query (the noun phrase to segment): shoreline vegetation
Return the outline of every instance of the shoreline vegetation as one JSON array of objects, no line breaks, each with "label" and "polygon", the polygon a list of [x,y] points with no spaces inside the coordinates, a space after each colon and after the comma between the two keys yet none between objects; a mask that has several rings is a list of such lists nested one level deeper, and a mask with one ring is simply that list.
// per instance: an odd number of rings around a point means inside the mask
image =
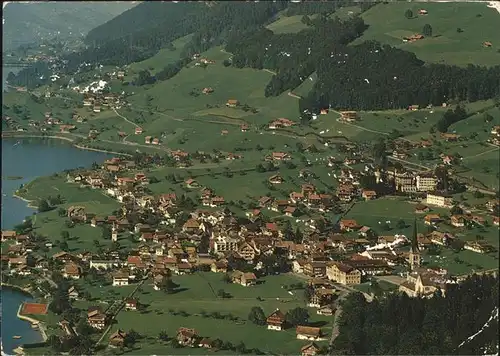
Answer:
[{"label": "shoreline vegetation", "polygon": [[53,139],[57,139],[65,141],[72,143],[73,147],[84,150],[100,152],[104,153],[115,154],[125,156],[132,156],[126,153],[122,153],[114,151],[89,147],[78,145],[74,143],[74,139],[68,137],[64,137],[55,135],[45,135],[26,134],[22,133],[2,132],[2,138],[34,138]]},{"label": "shoreline vegetation", "polygon": [[35,200],[30,200],[23,197],[19,195],[18,191],[16,191],[12,196],[23,201],[27,203],[27,207],[30,208],[34,209],[38,209],[38,206],[34,205]]}]

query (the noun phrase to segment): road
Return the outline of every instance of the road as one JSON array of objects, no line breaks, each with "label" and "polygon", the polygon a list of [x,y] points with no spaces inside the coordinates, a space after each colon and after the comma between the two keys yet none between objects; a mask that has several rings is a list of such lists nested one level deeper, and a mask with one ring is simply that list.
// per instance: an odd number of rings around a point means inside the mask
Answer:
[{"label": "road", "polygon": [[135,123],[131,121],[119,113],[118,112],[115,107],[112,107],[112,109],[115,113],[115,114],[123,119],[127,122],[136,127],[136,128],[140,126]]}]

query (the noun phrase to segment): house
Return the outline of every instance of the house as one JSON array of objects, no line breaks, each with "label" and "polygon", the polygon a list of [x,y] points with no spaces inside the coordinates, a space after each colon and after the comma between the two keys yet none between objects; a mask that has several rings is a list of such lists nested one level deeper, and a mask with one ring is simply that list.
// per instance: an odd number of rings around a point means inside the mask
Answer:
[{"label": "house", "polygon": [[318,278],[324,277],[326,274],[326,266],[325,262],[319,261],[309,261],[303,265],[303,273],[308,276]]},{"label": "house", "polygon": [[135,129],[135,133],[136,135],[141,134],[143,133],[143,129],[140,127],[136,127]]},{"label": "house", "polygon": [[483,42],[483,46],[486,47],[492,47],[492,43],[488,41],[484,41],[486,42]]},{"label": "house", "polygon": [[241,132],[246,132],[250,129],[249,128],[247,124],[243,124],[240,126]]},{"label": "house", "polygon": [[227,107],[231,107],[233,108],[238,106],[239,105],[239,101],[234,99],[229,99],[226,104]]},{"label": "house", "polygon": [[424,9],[420,9],[419,11],[419,15],[427,15],[428,13],[428,11]]},{"label": "house", "polygon": [[326,268],[326,274],[329,280],[331,280],[341,284],[348,285],[356,285],[361,283],[361,271],[347,264],[335,262],[330,264]]},{"label": "house", "polygon": [[203,348],[211,349],[213,346],[213,341],[209,338],[202,338],[198,343],[198,347]]},{"label": "house", "polygon": [[424,223],[428,225],[432,225],[438,223],[442,221],[442,219],[439,214],[429,214],[424,217]]},{"label": "house", "polygon": [[410,105],[408,108],[409,111],[418,111],[419,109],[419,105]]},{"label": "house", "polygon": [[278,174],[272,176],[267,180],[272,184],[279,184],[283,183],[284,179]]},{"label": "house", "polygon": [[125,300],[125,309],[128,310],[137,310],[137,300],[132,298],[129,298]]},{"label": "house", "polygon": [[421,204],[417,204],[415,207],[415,213],[419,214],[426,213],[430,211],[429,207],[428,207],[425,205]]},{"label": "house", "polygon": [[203,87],[202,93],[205,94],[209,94],[215,91],[214,90],[214,89],[210,87],[205,87],[204,89]]},{"label": "house", "polygon": [[123,331],[119,329],[111,335],[110,334],[109,341],[110,346],[116,347],[120,347],[124,346],[126,335],[127,334]]},{"label": "house", "polygon": [[349,122],[353,122],[357,120],[358,119],[358,115],[356,111],[343,111],[339,113],[341,114],[341,116],[340,120],[343,121]]},{"label": "house", "polygon": [[453,198],[450,196],[445,194],[434,192],[436,193],[427,193],[426,202],[428,205],[432,205],[440,207],[449,208],[453,207]]},{"label": "house", "polygon": [[464,249],[483,254],[486,253],[493,251],[494,249],[492,246],[481,241],[467,241],[464,246]]},{"label": "house", "polygon": [[64,278],[79,279],[81,276],[81,269],[79,266],[72,262],[68,262],[64,267],[64,271],[63,276]]},{"label": "house", "polygon": [[126,271],[119,271],[113,274],[113,280],[112,285],[115,286],[128,286],[129,284],[129,273]]},{"label": "house", "polygon": [[356,221],[357,220],[347,219],[342,219],[340,222],[340,229],[343,231],[352,231],[358,228],[359,226]]},{"label": "house", "polygon": [[231,277],[231,279],[233,283],[237,283],[243,286],[251,286],[256,284],[257,279],[254,273],[250,272],[246,272],[246,273],[239,271],[234,271]]},{"label": "house", "polygon": [[151,142],[152,136],[146,136],[145,139],[145,144],[150,144]]},{"label": "house", "polygon": [[277,309],[266,318],[267,328],[269,330],[273,330],[280,331],[284,329],[285,317],[285,315],[278,309]]},{"label": "house", "polygon": [[451,225],[455,226],[456,227],[464,227],[465,225],[465,218],[461,215],[452,215],[450,219]]},{"label": "house", "polygon": [[320,308],[326,305],[330,305],[333,301],[334,297],[334,289],[321,287],[323,288],[314,288],[313,292],[310,296],[310,298],[308,302],[308,306],[311,307]]},{"label": "house", "polygon": [[371,190],[363,190],[362,193],[362,197],[366,200],[371,200],[376,198],[377,197],[377,193],[375,191]]},{"label": "house", "polygon": [[316,327],[302,326],[297,326],[296,329],[296,335],[297,339],[304,340],[316,341],[321,340],[321,329]]},{"label": "house", "polygon": [[188,188],[195,188],[199,187],[198,181],[197,183],[194,179],[190,178],[185,181],[185,182]]},{"label": "house", "polygon": [[226,261],[216,261],[211,264],[211,271],[215,273],[226,273],[228,268],[228,265]]},{"label": "house", "polygon": [[221,135],[225,135],[229,134],[229,131],[225,129],[223,130],[221,130]]},{"label": "house", "polygon": [[87,318],[88,324],[93,328],[101,330],[105,328],[107,320],[107,316],[103,313],[101,312],[99,308],[92,308],[92,309],[88,311]]},{"label": "house", "polygon": [[272,160],[280,161],[284,161],[289,160],[291,159],[288,153],[282,152],[273,152],[272,155]]},{"label": "house", "polygon": [[447,280],[446,276],[441,273],[432,270],[420,268],[415,271],[408,274],[406,281],[402,283],[399,287],[399,291],[406,293],[409,297],[432,297],[435,291],[439,289],[445,294],[446,280]]},{"label": "house", "polygon": [[284,210],[285,211],[283,211],[285,215],[289,217],[293,217],[296,211],[296,207],[291,206],[287,206]]},{"label": "house", "polygon": [[68,290],[68,296],[70,300],[77,300],[79,298],[79,294],[75,287],[73,286],[71,286]]},{"label": "house", "polygon": [[199,338],[196,331],[193,329],[182,327],[178,329],[176,337],[177,340],[180,345],[185,346],[193,347],[196,343],[196,340]]},{"label": "house", "polygon": [[301,348],[301,356],[314,356],[320,352],[320,348],[313,342],[306,345]]}]

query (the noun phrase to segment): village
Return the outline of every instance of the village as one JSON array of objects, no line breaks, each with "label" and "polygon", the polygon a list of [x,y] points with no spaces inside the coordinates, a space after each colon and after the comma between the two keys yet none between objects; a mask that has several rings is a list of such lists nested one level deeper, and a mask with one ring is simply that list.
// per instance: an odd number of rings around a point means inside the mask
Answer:
[{"label": "village", "polygon": [[[68,172],[65,184],[89,187],[117,200],[122,207],[111,215],[99,215],[82,206],[74,205],[58,213],[70,225],[89,225],[111,242],[111,247],[96,253],[88,251],[68,251],[66,247],[47,242],[44,247],[62,249],[56,253],[41,255],[38,251],[36,238],[14,231],[2,231],[2,242],[8,244],[8,250],[2,253],[2,266],[11,277],[49,276],[54,270],[71,283],[84,279],[86,275],[97,273],[114,288],[148,284],[158,293],[175,289],[175,279],[194,274],[205,273],[220,274],[222,279],[245,288],[257,288],[263,277],[288,273],[306,281],[307,299],[304,306],[316,309],[318,315],[335,316],[339,298],[367,281],[373,284],[380,278],[391,281],[393,288],[412,296],[431,297],[438,290],[445,294],[446,283],[455,283],[463,277],[451,275],[445,268],[424,266],[422,256],[437,247],[456,251],[469,250],[479,254],[497,252],[494,247],[482,239],[464,240],[449,232],[439,230],[443,223],[461,231],[498,225],[499,199],[490,199],[480,215],[455,202],[447,190],[453,179],[445,172],[418,173],[396,166],[387,171],[368,164],[361,172],[349,167],[350,160],[338,162],[332,157],[325,165],[340,168],[335,192],[321,193],[309,180],[311,173],[306,169],[300,170],[299,177],[304,180],[299,191],[288,191],[288,199],[276,199],[269,195],[257,198],[243,216],[232,213],[224,193],[198,183],[196,177],[177,182],[196,194],[197,199],[171,192],[154,195],[147,193],[151,183],[147,172],[153,166],[167,164],[163,161],[154,163],[146,156],[137,164],[132,160],[115,157],[92,169],[79,169]],[[385,234],[378,226],[369,226],[366,222],[342,217],[352,207],[392,196],[408,196],[414,207],[413,221],[399,221],[398,226],[412,225],[411,236]],[[300,349],[303,355],[319,354],[323,346],[316,343],[329,338],[321,328],[308,325],[306,319],[295,325],[297,340],[310,340]],[[217,347],[217,342],[199,335],[192,325],[180,325],[176,338],[178,345],[205,348]],[[114,307],[105,311],[100,308],[89,308],[87,322],[94,329],[102,332],[112,325]],[[170,152],[169,165],[187,168],[203,158],[203,154],[176,150]],[[267,316],[266,322],[269,330],[282,330],[290,318],[278,310]],[[292,157],[286,152],[273,152],[263,158],[271,165],[285,164]],[[120,329],[109,336],[109,345],[122,346],[127,341],[126,332]],[[136,310],[138,301],[131,297],[120,301],[124,310]],[[269,186],[279,186],[283,181],[280,173],[268,175]],[[75,332],[68,321],[62,320],[61,325],[68,335]],[[67,292],[71,299],[82,298],[72,285]],[[270,129],[283,125],[290,125],[285,119],[270,123]],[[336,223],[323,215],[333,212],[340,217]],[[125,250],[119,246],[129,235],[132,242]],[[427,226],[427,231],[417,231],[417,221]],[[362,292],[368,300],[373,300],[374,293]],[[269,218],[269,214],[281,216],[278,220]],[[307,218],[306,212],[314,214],[314,218]],[[224,290],[219,293],[221,298],[226,298]]]}]

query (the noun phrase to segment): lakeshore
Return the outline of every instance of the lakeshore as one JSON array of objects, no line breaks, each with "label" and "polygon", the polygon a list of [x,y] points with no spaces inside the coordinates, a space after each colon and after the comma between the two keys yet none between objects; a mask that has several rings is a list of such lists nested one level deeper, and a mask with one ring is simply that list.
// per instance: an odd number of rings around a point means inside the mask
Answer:
[{"label": "lakeshore", "polygon": [[2,132],[2,139],[7,138],[32,138],[51,139],[62,140],[71,143],[73,147],[78,149],[91,151],[112,154],[121,155],[131,157],[131,154],[123,153],[118,152],[109,150],[93,148],[92,147],[82,146],[74,143],[74,139],[67,137],[60,136],[54,135],[43,135],[27,134],[20,132]]}]

